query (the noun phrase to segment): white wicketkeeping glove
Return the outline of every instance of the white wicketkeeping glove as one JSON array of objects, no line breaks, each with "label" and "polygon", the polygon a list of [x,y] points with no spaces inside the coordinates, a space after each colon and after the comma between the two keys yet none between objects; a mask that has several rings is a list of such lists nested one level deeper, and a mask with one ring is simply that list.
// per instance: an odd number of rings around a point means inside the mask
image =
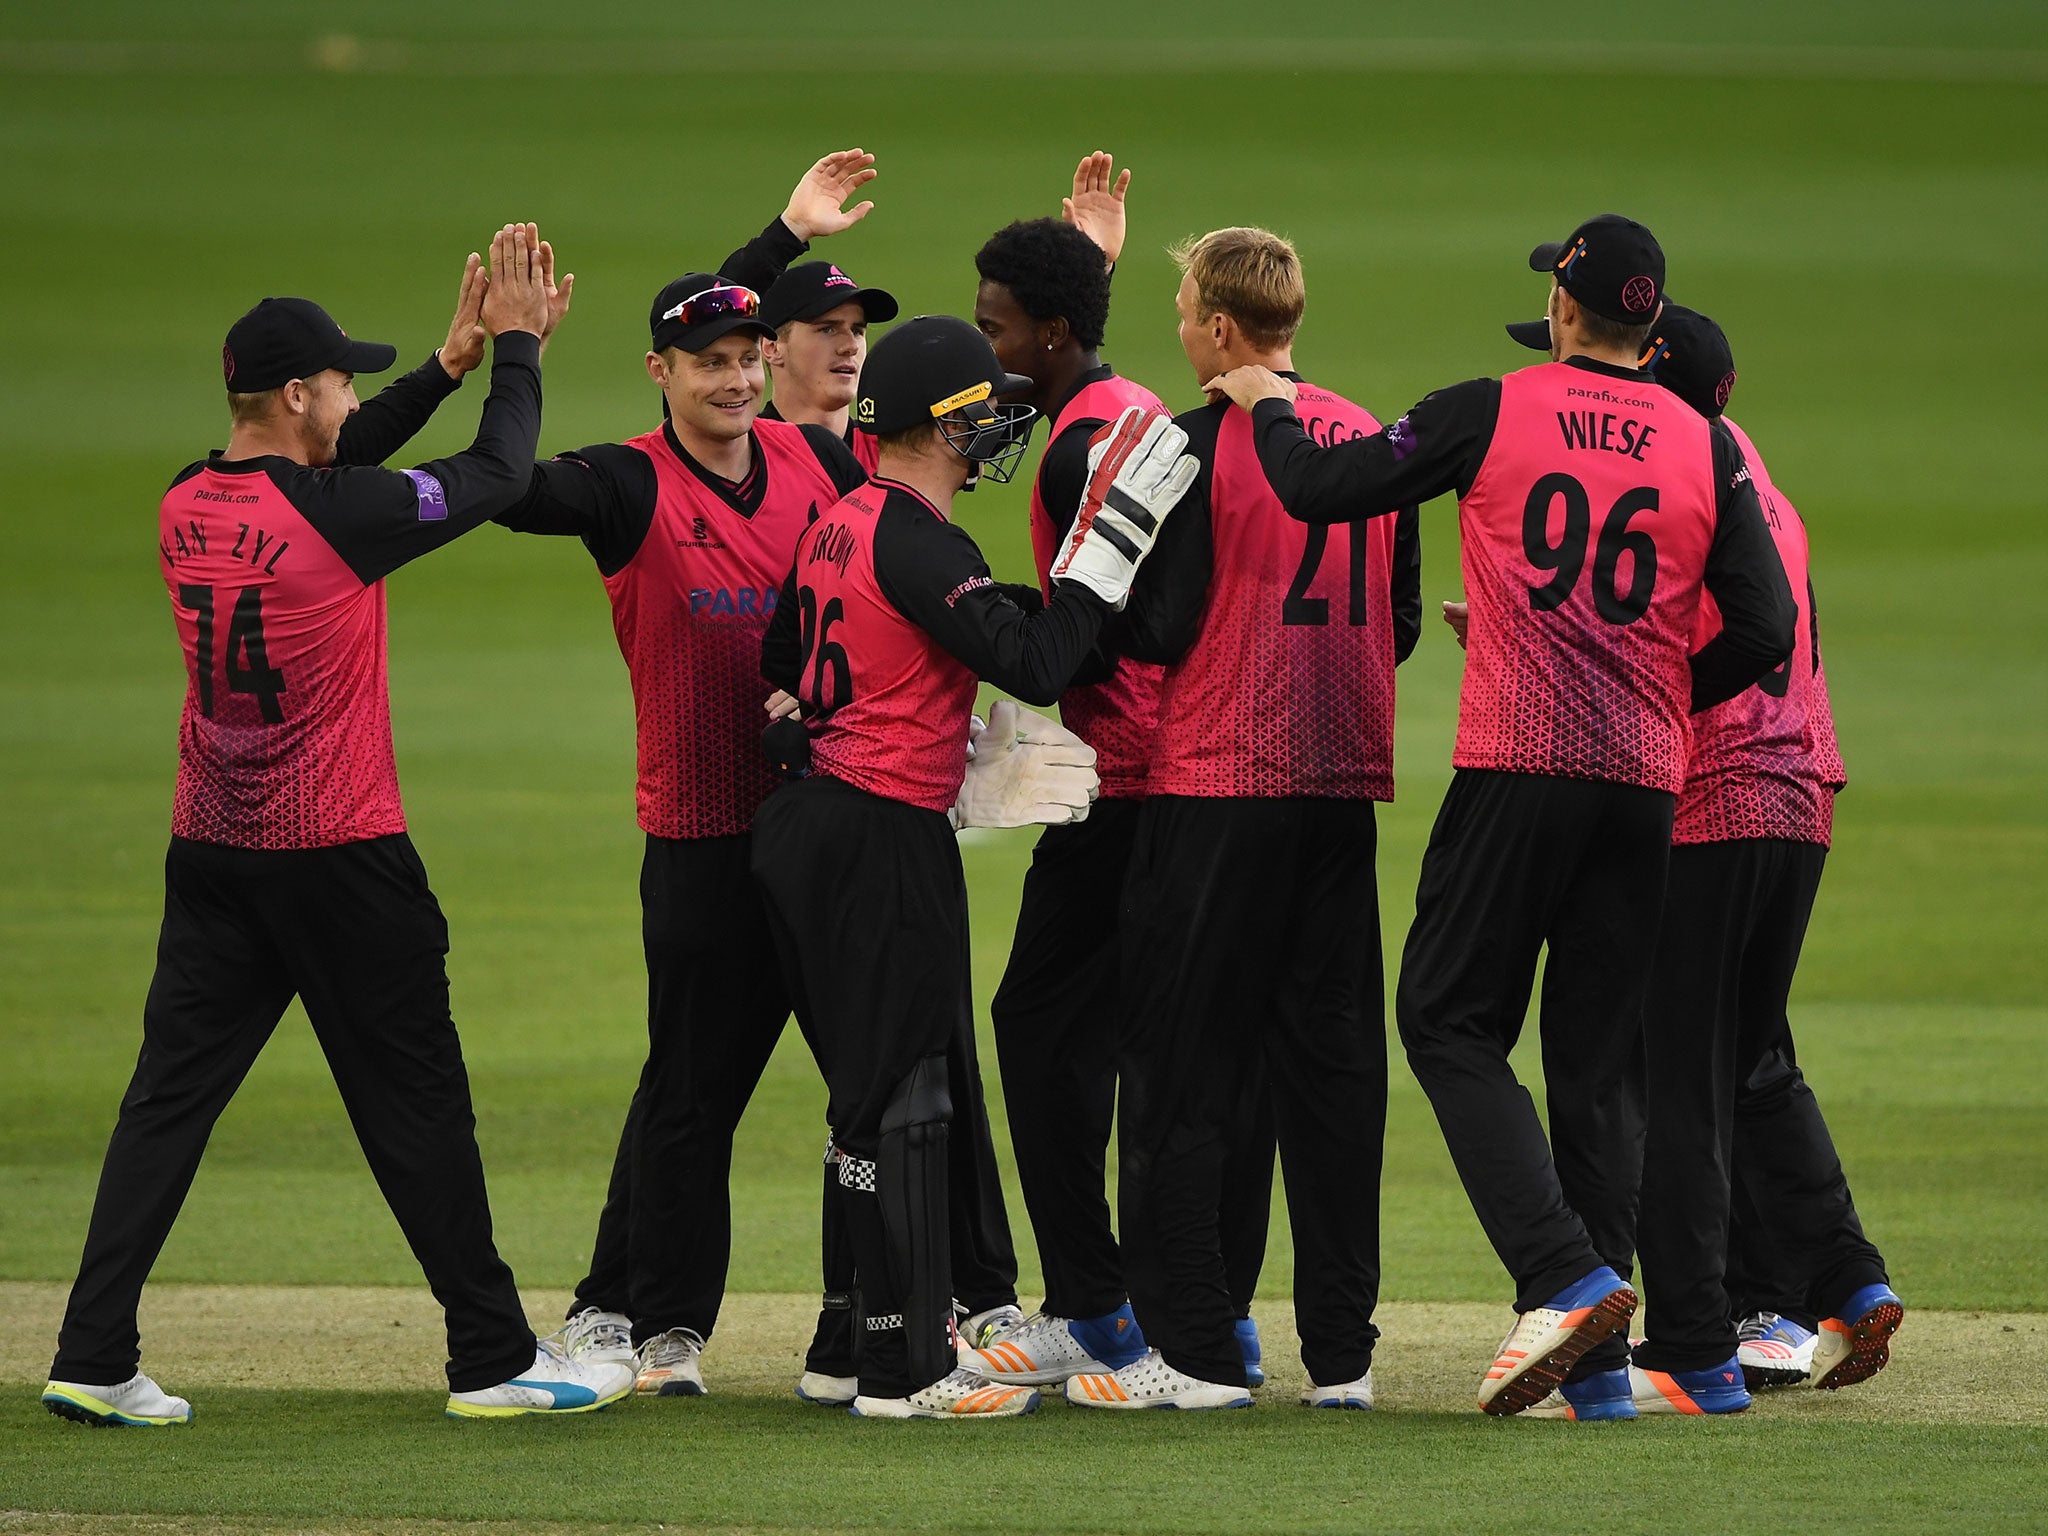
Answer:
[{"label": "white wicketkeeping glove", "polygon": [[988,726],[970,744],[966,776],[950,817],[955,828],[976,827],[1006,828],[1038,824],[1065,824],[1084,820],[1099,788],[1095,751],[1073,733],[1005,698],[992,705]]},{"label": "white wicketkeeping glove", "polygon": [[1124,607],[1135,572],[1152,547],[1162,521],[1199,475],[1199,461],[1184,452],[1188,438],[1164,413],[1133,406],[1089,449],[1089,479],[1071,530],[1050,574],[1053,578],[1081,582],[1119,610]]}]

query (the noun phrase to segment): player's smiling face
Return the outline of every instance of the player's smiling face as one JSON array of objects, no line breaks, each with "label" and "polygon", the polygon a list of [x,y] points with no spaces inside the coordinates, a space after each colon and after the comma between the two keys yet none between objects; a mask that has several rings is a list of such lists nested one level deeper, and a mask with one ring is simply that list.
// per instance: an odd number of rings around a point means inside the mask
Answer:
[{"label": "player's smiling face", "polygon": [[800,320],[786,327],[787,339],[764,343],[773,350],[780,387],[789,387],[813,404],[830,411],[849,407],[857,394],[859,372],[865,360],[867,321],[863,307],[849,302],[811,320]]},{"label": "player's smiling face", "polygon": [[765,374],[759,334],[740,330],[720,338],[696,353],[674,348],[650,356],[649,369],[661,385],[678,430],[689,429],[714,440],[729,441],[746,435],[754,422],[765,387]]},{"label": "player's smiling face", "polygon": [[337,451],[340,432],[347,419],[360,408],[353,382],[353,374],[330,368],[299,383],[305,394],[305,413],[301,420],[301,440],[308,464],[317,467],[332,464]]},{"label": "player's smiling face", "polygon": [[[985,280],[979,285],[974,312],[975,324],[993,348],[1000,366],[1006,371],[1039,381],[1041,367],[1049,352],[1042,335],[1043,327],[1020,307],[1006,285]],[[1021,398],[1043,410],[1045,403],[1036,396],[1041,392],[1035,389]]]}]

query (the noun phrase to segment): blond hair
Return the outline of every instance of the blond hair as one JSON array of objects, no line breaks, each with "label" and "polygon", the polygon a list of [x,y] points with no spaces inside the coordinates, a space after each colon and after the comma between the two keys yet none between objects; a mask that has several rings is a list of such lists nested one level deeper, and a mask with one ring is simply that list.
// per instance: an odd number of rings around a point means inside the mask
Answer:
[{"label": "blond hair", "polygon": [[1199,319],[1205,320],[1219,312],[1230,315],[1249,343],[1267,351],[1289,346],[1299,326],[1305,306],[1305,288],[1298,254],[1289,240],[1257,227],[1230,227],[1185,240],[1169,248],[1169,255],[1195,283]]}]

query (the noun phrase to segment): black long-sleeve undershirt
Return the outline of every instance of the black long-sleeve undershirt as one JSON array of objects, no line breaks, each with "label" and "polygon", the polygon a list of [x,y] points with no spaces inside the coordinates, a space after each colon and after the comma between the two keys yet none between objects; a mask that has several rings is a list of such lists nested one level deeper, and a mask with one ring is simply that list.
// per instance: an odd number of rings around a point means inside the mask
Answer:
[{"label": "black long-sleeve undershirt", "polygon": [[333,462],[337,466],[380,465],[402,449],[426,424],[438,406],[461,386],[441,365],[438,349],[423,363],[383,387],[348,418],[341,429]]},{"label": "black long-sleeve undershirt", "polygon": [[[1451,492],[1468,493],[1491,444],[1501,397],[1497,379],[1474,379],[1433,392],[1387,429],[1372,436],[1322,448],[1307,437],[1288,401],[1259,401],[1254,410],[1254,436],[1263,468],[1289,514],[1305,522],[1336,523],[1383,514]],[[1723,630],[1691,657],[1694,713],[1735,696],[1783,661],[1792,649],[1797,609],[1740,450],[1725,425],[1716,420],[1710,433],[1716,489],[1716,521],[1703,579],[1723,614]],[[1597,374],[1639,383],[1639,371],[1579,357],[1567,363]]]}]

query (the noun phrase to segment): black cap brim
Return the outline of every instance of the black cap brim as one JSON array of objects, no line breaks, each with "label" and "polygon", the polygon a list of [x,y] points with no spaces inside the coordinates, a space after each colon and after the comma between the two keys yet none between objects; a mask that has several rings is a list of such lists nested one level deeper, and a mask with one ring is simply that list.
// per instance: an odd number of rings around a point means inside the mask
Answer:
[{"label": "black cap brim", "polygon": [[716,318],[686,330],[678,328],[673,335],[656,337],[650,344],[657,352],[673,346],[687,352],[700,352],[713,343],[737,331],[750,331],[762,337],[774,338],[775,329],[755,316],[728,315]]},{"label": "black cap brim", "polygon": [[1546,242],[1533,249],[1529,258],[1530,270],[1540,272],[1554,272],[1565,249],[1565,242]]},{"label": "black cap brim", "polygon": [[900,311],[898,302],[892,294],[882,289],[860,288],[849,292],[829,290],[798,312],[788,315],[781,323],[815,320],[847,304],[859,304],[868,323],[884,323],[896,318]]},{"label": "black cap brim", "polygon": [[1533,350],[1548,352],[1551,346],[1550,323],[1547,316],[1533,321],[1508,323],[1505,327],[1507,334],[1518,343]]},{"label": "black cap brim", "polygon": [[328,366],[353,374],[364,375],[381,373],[390,369],[396,361],[397,349],[391,344],[360,341],[351,338],[339,359]]}]

